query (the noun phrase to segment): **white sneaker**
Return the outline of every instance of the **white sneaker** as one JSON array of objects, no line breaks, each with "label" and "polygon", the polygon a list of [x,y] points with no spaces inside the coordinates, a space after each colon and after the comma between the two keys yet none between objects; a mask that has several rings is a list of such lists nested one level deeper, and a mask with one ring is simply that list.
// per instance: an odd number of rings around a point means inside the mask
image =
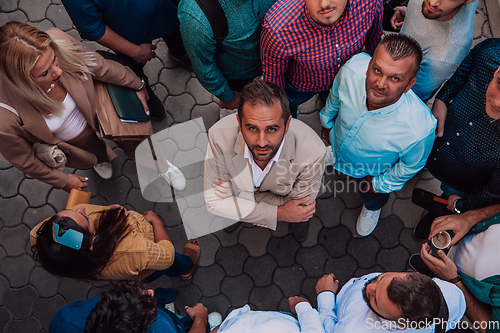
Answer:
[{"label": "white sneaker", "polygon": [[216,328],[220,326],[222,322],[222,317],[220,313],[216,312],[213,312],[208,315],[208,323],[211,331]]},{"label": "white sneaker", "polygon": [[326,147],[327,151],[325,158],[325,167],[335,165],[336,158],[335,157],[333,153],[332,147],[331,145]]},{"label": "white sneaker", "polygon": [[172,164],[168,161],[167,161],[169,168],[165,174],[163,175],[164,179],[168,182],[170,186],[179,191],[185,190],[186,186],[186,181],[184,176],[181,170],[177,167]]},{"label": "white sneaker", "polygon": [[99,163],[94,166],[94,169],[99,176],[103,179],[109,179],[112,177],[113,173],[112,163],[110,162],[102,162],[104,163]]},{"label": "white sneaker", "polygon": [[363,206],[362,210],[357,220],[356,230],[359,235],[364,237],[370,235],[377,225],[380,215],[381,209],[375,211],[367,210],[365,206]]}]

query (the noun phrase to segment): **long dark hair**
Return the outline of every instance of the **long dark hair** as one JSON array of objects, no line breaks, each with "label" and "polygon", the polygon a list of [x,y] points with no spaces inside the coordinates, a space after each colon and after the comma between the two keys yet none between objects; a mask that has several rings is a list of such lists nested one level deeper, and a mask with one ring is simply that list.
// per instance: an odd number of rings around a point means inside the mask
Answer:
[{"label": "long dark hair", "polygon": [[155,297],[145,292],[145,283],[141,281],[128,281],[117,284],[114,289],[101,294],[101,299],[94,308],[87,319],[84,332],[89,333],[146,333],[150,325],[155,321],[158,311],[157,301]]},{"label": "long dark hair", "polygon": [[62,232],[69,229],[73,229],[84,234],[81,250],[76,250],[65,246],[43,237],[37,237],[36,242],[32,249],[35,260],[39,261],[48,272],[55,275],[80,279],[85,279],[96,280],[95,275],[102,271],[109,262],[119,243],[129,232],[126,212],[120,208],[115,208],[107,210],[101,211],[96,223],[95,236],[91,234],[88,229],[81,226],[71,218],[54,215],[46,223],[58,223]]}]

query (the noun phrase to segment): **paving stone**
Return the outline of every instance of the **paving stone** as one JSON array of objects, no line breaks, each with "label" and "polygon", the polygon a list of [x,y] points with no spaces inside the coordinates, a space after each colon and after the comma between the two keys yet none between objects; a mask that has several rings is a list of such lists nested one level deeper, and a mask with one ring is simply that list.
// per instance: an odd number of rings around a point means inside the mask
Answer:
[{"label": "paving stone", "polygon": [[101,287],[92,286],[89,290],[85,298],[86,299],[88,299],[99,296],[104,292],[106,292],[110,290],[114,287],[112,283],[110,283],[106,285]]},{"label": "paving stone", "polygon": [[278,310],[276,311],[285,312],[290,312],[288,301],[288,297],[282,297],[280,301],[278,306]]},{"label": "paving stone", "polygon": [[315,215],[320,219],[323,225],[328,228],[334,227],[340,224],[340,219],[342,212],[345,208],[344,202],[336,197],[325,199],[316,199],[316,211]]},{"label": "paving stone", "polygon": [[[7,255],[6,252],[4,248],[0,246],[0,264]],[[1,301],[0,303],[1,305]]]},{"label": "paving stone", "polygon": [[346,207],[350,209],[355,208],[362,206],[362,202],[359,196],[358,189],[358,184],[354,177],[347,177],[347,179],[340,179],[335,182],[333,186],[335,187],[332,189],[336,192],[336,196],[340,198],[344,203]]},{"label": "paving stone", "polygon": [[24,197],[17,195],[17,196],[10,198],[5,199],[5,198],[1,200],[0,209],[0,218],[3,222],[3,226],[14,226],[21,222],[21,218],[24,211],[28,208],[28,203]]},{"label": "paving stone", "polygon": [[188,151],[196,147],[196,140],[197,136],[192,134],[200,133],[200,128],[196,122],[192,121],[189,121],[184,123],[170,127],[168,130],[168,138],[173,141],[176,145],[178,150]]},{"label": "paving stone", "polygon": [[51,206],[47,204],[38,208],[27,208],[23,215],[22,221],[30,230],[36,226],[39,223],[45,219],[59,213]]},{"label": "paving stone", "polygon": [[146,76],[147,76],[149,80],[149,84],[152,86],[158,83],[159,76],[160,70],[161,72],[163,68],[163,64],[162,61],[158,58],[154,58],[147,62],[147,64],[144,68],[144,72]]},{"label": "paving stone", "polygon": [[434,178],[433,178],[429,180],[420,180],[415,184],[415,188],[423,189],[433,193],[437,195],[441,195],[442,191],[440,187],[441,182],[438,180]]},{"label": "paving stone", "polygon": [[321,135],[322,128],[320,120],[317,111],[313,111],[315,112],[310,114],[305,114],[299,115],[298,119],[302,121],[308,125],[319,135]]},{"label": "paving stone", "polygon": [[175,123],[180,123],[189,120],[191,115],[191,111],[194,107],[196,103],[192,96],[186,93],[179,96],[168,96],[165,102],[165,107],[169,112],[172,116]]},{"label": "paving stone", "polygon": [[30,230],[25,226],[21,224],[15,227],[8,228],[6,227],[0,229],[0,243],[6,251],[8,256],[17,256],[23,254],[25,251],[26,243],[29,242],[29,234]]},{"label": "paving stone", "polygon": [[357,219],[361,211],[361,207],[360,207],[356,209],[346,209],[342,212],[341,219],[341,224],[347,227],[353,236],[354,237],[361,237],[357,234],[356,227]]},{"label": "paving stone", "polygon": [[20,319],[27,318],[30,314],[32,305],[38,297],[38,295],[34,287],[29,285],[17,289],[11,288],[7,290],[4,294],[3,299],[3,304],[8,308],[14,319]]},{"label": "paving stone", "polygon": [[248,302],[251,289],[255,286],[251,278],[247,274],[243,274],[236,277],[230,277],[228,276],[223,279],[221,286],[221,292],[228,298],[230,302],[233,307],[242,307]]},{"label": "paving stone", "polygon": [[273,281],[275,285],[279,286],[285,297],[290,297],[298,295],[301,291],[301,287],[304,280],[307,276],[305,271],[299,264],[295,264],[286,268],[280,267],[276,268],[273,277]]},{"label": "paving stone", "polygon": [[60,308],[67,305],[64,299],[58,295],[53,296],[47,299],[39,298],[35,301],[33,305],[32,314],[37,317],[40,321],[43,328],[48,329],[50,324],[51,319]]},{"label": "paving stone", "polygon": [[473,38],[480,38],[482,35],[482,28],[484,24],[487,20],[488,18],[486,14],[480,11],[476,11],[476,14],[474,18],[473,34]]},{"label": "paving stone", "polygon": [[186,286],[179,287],[179,294],[175,302],[176,307],[179,311],[181,315],[185,315],[186,313],[183,306],[192,306],[197,303],[198,303],[202,296],[202,292],[196,285],[192,283]]},{"label": "paving stone", "polygon": [[239,234],[239,243],[245,246],[251,256],[255,257],[259,257],[265,254],[268,241],[271,237],[271,233],[270,229],[265,228],[261,227],[253,227],[251,228],[243,228]]},{"label": "paving stone", "polygon": [[398,245],[399,237],[400,233],[404,227],[403,223],[401,222],[397,216],[391,214],[391,216],[380,220],[372,235],[378,239],[383,248],[390,248],[394,247]]},{"label": "paving stone", "polygon": [[279,302],[283,295],[282,291],[275,285],[271,285],[264,287],[255,287],[251,290],[250,294],[249,301],[256,306],[258,310],[265,311],[277,311],[279,304]]},{"label": "paving stone", "polygon": [[35,179],[29,179],[25,178],[21,183],[19,187],[19,193],[25,197],[29,203],[30,207],[39,207],[45,204],[49,191],[53,188],[48,184]]},{"label": "paving stone", "polygon": [[170,94],[175,96],[180,95],[186,92],[186,87],[188,82],[191,78],[190,72],[181,67],[173,69],[163,69],[161,72],[159,77],[161,82],[165,84],[168,88]]},{"label": "paving stone", "polygon": [[0,309],[0,332],[5,332],[5,328],[8,324],[12,317],[9,311],[5,306],[1,306]]},{"label": "paving stone", "polygon": [[301,287],[301,292],[300,296],[304,297],[309,300],[309,301],[313,307],[317,308],[317,304],[315,287],[317,282],[319,279],[315,277],[315,278],[314,278],[309,277],[305,278]]},{"label": "paving stone", "polygon": [[411,254],[402,246],[400,245],[392,249],[381,249],[377,255],[377,263],[387,271],[394,271],[398,272],[403,270],[406,266],[406,262]]},{"label": "paving stone", "polygon": [[272,237],[283,237],[289,234],[290,232],[289,228],[289,224],[288,222],[278,221],[277,226],[275,231],[271,230]]},{"label": "paving stone", "polygon": [[393,204],[397,198],[393,191],[389,197],[388,203],[382,208],[380,218],[381,219],[388,217],[393,214]]},{"label": "paving stone", "polygon": [[309,221],[309,228],[308,235],[307,239],[303,242],[301,243],[302,247],[310,247],[315,246],[318,242],[318,237],[319,233],[323,227],[323,226],[320,220],[315,216],[313,216]]},{"label": "paving stone", "polygon": [[230,247],[221,247],[217,252],[216,256],[215,261],[223,267],[225,271],[227,276],[237,276],[243,273],[244,258],[248,257],[248,252],[244,246],[240,244]]},{"label": "paving stone", "polygon": [[[0,304],[3,304],[3,299],[4,293],[8,290],[9,290],[10,285],[9,282],[4,276],[0,275]],[[1,314],[2,310],[1,309],[3,308],[0,308],[0,322],[1,324],[1,319],[2,315]],[[1,326],[0,324],[0,333],[2,331]]]},{"label": "paving stone", "polygon": [[218,294],[217,296],[211,297],[205,297],[205,296],[200,299],[200,303],[201,303],[207,308],[209,313],[214,312],[219,312],[222,316],[224,319],[229,313],[228,309],[229,311],[230,304],[229,300],[226,296],[222,294]]},{"label": "paving stone", "polygon": [[326,249],[331,257],[340,257],[346,254],[347,245],[352,236],[349,230],[344,226],[340,225],[340,226],[333,228],[326,228],[322,229],[320,233],[318,238],[318,242]]},{"label": "paving stone", "polygon": [[132,188],[131,182],[125,177],[122,176],[116,179],[104,181],[100,186],[99,193],[103,195],[108,201],[114,204],[116,203],[121,205],[126,204],[127,196],[129,192]]},{"label": "paving stone", "polygon": [[137,171],[136,166],[134,161],[128,160],[125,164],[123,168],[123,176],[125,176],[131,182],[133,187],[136,188],[140,188],[140,184],[137,175]]},{"label": "paving stone", "polygon": [[145,200],[143,197],[140,189],[132,188],[128,194],[127,199],[127,203],[131,205],[133,205],[135,211],[142,213],[146,211],[150,210],[154,211],[155,207],[155,203]]},{"label": "paving stone", "polygon": [[315,246],[310,248],[300,248],[297,253],[296,262],[304,268],[306,272],[308,277],[316,277],[321,276],[324,271],[324,263],[328,257],[328,253],[325,248],[320,245]]},{"label": "paving stone", "polygon": [[272,237],[268,243],[267,252],[275,258],[279,266],[284,267],[292,265],[295,263],[295,257],[296,253],[300,246],[295,240],[291,234],[284,237],[278,238]]},{"label": "paving stone", "polygon": [[42,327],[40,322],[35,317],[31,316],[31,317],[25,319],[19,320],[13,320],[6,326],[5,333],[17,333],[21,332],[26,333],[38,333]]},{"label": "paving stone", "polygon": [[360,277],[368,274],[375,273],[380,273],[385,272],[384,268],[383,268],[378,265],[373,266],[368,268],[358,268],[354,274],[353,273],[353,277]]},{"label": "paving stone", "polygon": [[92,286],[89,282],[66,278],[62,278],[57,287],[57,291],[59,295],[60,295],[65,299],[68,304],[77,301],[81,299],[86,299],[86,296]]},{"label": "paving stone", "polygon": [[17,0],[3,0],[0,4],[0,10],[2,13],[6,13],[14,11],[17,9]]},{"label": "paving stone", "polygon": [[408,252],[412,254],[415,253],[420,252],[421,246],[425,241],[426,240],[419,240],[414,237],[413,233],[413,229],[403,229],[400,234],[399,239],[399,244],[403,245],[408,251]]},{"label": "paving stone", "polygon": [[[163,119],[159,120],[155,120],[153,119],[152,123],[153,131],[156,133],[162,130],[171,126],[174,122],[173,117],[167,108],[166,101],[168,94],[164,88],[162,89],[165,90],[165,100],[163,103],[165,107],[166,111],[165,117]],[[157,85],[160,86],[162,85]]]},{"label": "paving stone", "polygon": [[398,199],[394,204],[393,208],[394,214],[398,216],[403,223],[405,228],[412,228],[416,225],[423,215],[424,209],[412,203],[410,199],[404,200]]},{"label": "paving stone", "polygon": [[[319,197],[320,198],[325,199],[330,198],[336,195],[335,188],[335,182],[340,179],[339,178],[338,173],[332,166],[327,166],[329,167],[326,167],[323,175],[322,182],[325,187],[326,192]],[[332,148],[328,148],[326,149],[330,149]]]},{"label": "paving stone", "polygon": [[28,0],[19,0],[18,7],[20,9],[26,14],[27,14],[29,20],[32,21],[40,21],[44,19],[45,19],[45,12],[47,8],[51,3],[50,0],[38,0],[36,6],[34,6],[32,1]]},{"label": "paving stone", "polygon": [[237,228],[237,229],[230,233],[227,232],[223,230],[213,233],[214,236],[216,236],[220,243],[222,247],[230,247],[235,245],[238,244],[239,233],[243,230],[243,222],[240,222],[240,224]]},{"label": "paving stone", "polygon": [[8,22],[13,21],[25,22],[25,24],[28,20],[27,17],[22,11],[18,10],[8,13],[3,13],[0,17],[0,25],[2,25]]},{"label": "paving stone", "polygon": [[273,257],[268,254],[264,254],[263,256],[259,257],[250,257],[246,259],[244,266],[244,272],[250,276],[254,282],[256,287],[261,287],[269,285],[273,282],[273,274],[277,266],[277,264]]},{"label": "paving stone", "polygon": [[60,279],[49,273],[41,267],[35,267],[31,272],[29,278],[29,282],[37,291],[40,297],[50,297],[54,296],[57,292]]},{"label": "paving stone", "polygon": [[490,23],[487,21],[485,21],[483,26],[482,29],[482,36],[486,37],[487,38],[493,38],[491,30]]},{"label": "paving stone", "polygon": [[333,273],[339,281],[341,285],[344,284],[351,278],[358,267],[358,264],[354,258],[348,255],[340,258],[330,258],[326,261],[325,266],[325,274]]},{"label": "paving stone", "polygon": [[364,267],[366,268],[375,265],[377,253],[381,247],[379,243],[376,238],[370,235],[370,236],[362,238],[354,238],[350,240],[347,247],[347,251],[358,263],[360,267]]},{"label": "paving stone", "polygon": [[225,275],[224,271],[221,266],[217,264],[212,265],[207,267],[199,267],[197,268],[193,277],[193,283],[197,285],[203,292],[203,296],[210,297],[215,296],[220,293],[220,286],[221,282]]},{"label": "paving stone", "polygon": [[19,185],[25,177],[24,173],[20,171],[16,168],[13,167],[0,172],[0,185],[1,183],[0,191],[0,195],[4,198],[12,197],[17,195]]},{"label": "paving stone", "polygon": [[191,77],[188,82],[186,88],[187,91],[191,94],[192,94],[198,105],[203,105],[207,104],[212,103],[212,94],[205,89],[201,84],[197,78]]},{"label": "paving stone", "polygon": [[[89,203],[95,205],[99,205],[104,206],[112,204],[112,203],[107,200],[103,195],[100,194],[96,196],[91,198]],[[113,202],[113,204],[116,203],[118,202]]]},{"label": "paving stone", "polygon": [[16,288],[22,287],[28,283],[28,277],[31,271],[35,265],[34,261],[30,255],[25,254],[21,256],[13,258],[9,257],[5,258],[0,267],[0,273],[2,274],[9,280],[11,287]]},{"label": "paving stone", "polygon": [[62,5],[55,4],[51,4],[47,9],[46,14],[45,12],[45,17],[55,23],[56,26],[61,30],[66,31],[72,29],[73,25],[71,19],[67,13]]},{"label": "paving stone", "polygon": [[125,164],[129,159],[128,158],[123,151],[123,150],[117,148],[112,150],[119,156],[112,161],[113,173],[112,180],[116,179],[122,176],[123,176],[123,168]]},{"label": "paving stone", "polygon": [[214,103],[211,103],[207,105],[196,105],[193,109],[191,115],[192,119],[195,119],[201,117],[203,120],[206,129],[210,128],[219,120],[220,116],[220,106]]},{"label": "paving stone", "polygon": [[299,105],[298,109],[299,119],[302,118],[299,116],[303,116],[309,114],[310,114],[316,111],[316,105],[317,95],[315,95],[307,101]]},{"label": "paving stone", "polygon": [[182,222],[177,205],[174,203],[169,203],[159,202],[154,205],[154,210],[162,219],[164,223],[167,227],[176,227],[181,226]]},{"label": "paving stone", "polygon": [[198,261],[198,266],[210,266],[216,262],[216,254],[221,245],[217,238],[214,235],[210,234],[205,236],[198,239],[201,249],[200,257]]},{"label": "paving stone", "polygon": [[[59,189],[53,188],[49,193],[47,200],[48,204],[53,207],[53,208],[56,213],[60,211],[65,209],[67,201],[69,197],[69,193],[65,191]],[[43,206],[39,209],[42,209],[46,206]],[[85,191],[89,191],[86,188]]]},{"label": "paving stone", "polygon": [[397,198],[403,199],[407,199],[411,198],[414,186],[419,181],[419,177],[416,175],[409,180],[408,180],[402,190],[394,192],[396,193]]}]

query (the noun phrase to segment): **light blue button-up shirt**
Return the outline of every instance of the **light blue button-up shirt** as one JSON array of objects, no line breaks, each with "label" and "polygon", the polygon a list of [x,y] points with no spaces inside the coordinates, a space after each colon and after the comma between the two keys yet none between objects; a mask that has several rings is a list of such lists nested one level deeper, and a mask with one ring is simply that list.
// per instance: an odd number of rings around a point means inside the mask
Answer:
[{"label": "light blue button-up shirt", "polygon": [[366,107],[366,72],[371,57],[364,52],[353,57],[344,65],[336,76],[325,106],[320,113],[320,117],[323,127],[332,129],[330,133],[330,140],[336,160],[335,169],[351,177],[362,178],[368,175],[374,176],[372,183],[374,190],[379,193],[389,193],[403,188],[404,184],[423,168],[433,146],[435,129],[437,122],[430,110],[411,90],[404,94],[393,104],[370,112]]}]

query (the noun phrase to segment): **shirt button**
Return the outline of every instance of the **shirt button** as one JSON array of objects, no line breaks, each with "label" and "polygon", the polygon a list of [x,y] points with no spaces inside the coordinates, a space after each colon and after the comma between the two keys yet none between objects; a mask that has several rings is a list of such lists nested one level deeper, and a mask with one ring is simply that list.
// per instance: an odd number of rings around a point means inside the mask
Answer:
[{"label": "shirt button", "polygon": [[342,59],[338,58],[336,59],[340,61]]},{"label": "shirt button", "polygon": [[450,145],[450,143],[448,142],[445,143],[448,145]]},{"label": "shirt button", "polygon": [[338,67],[340,67],[340,64],[338,64]]},{"label": "shirt button", "polygon": [[334,45],[338,48],[339,46],[339,44]]},{"label": "shirt button", "polygon": [[461,134],[457,133],[455,134],[458,136]]},{"label": "shirt button", "polygon": [[355,129],[357,129],[356,125],[354,128]]},{"label": "shirt button", "polygon": [[437,160],[435,157],[434,160]]}]

